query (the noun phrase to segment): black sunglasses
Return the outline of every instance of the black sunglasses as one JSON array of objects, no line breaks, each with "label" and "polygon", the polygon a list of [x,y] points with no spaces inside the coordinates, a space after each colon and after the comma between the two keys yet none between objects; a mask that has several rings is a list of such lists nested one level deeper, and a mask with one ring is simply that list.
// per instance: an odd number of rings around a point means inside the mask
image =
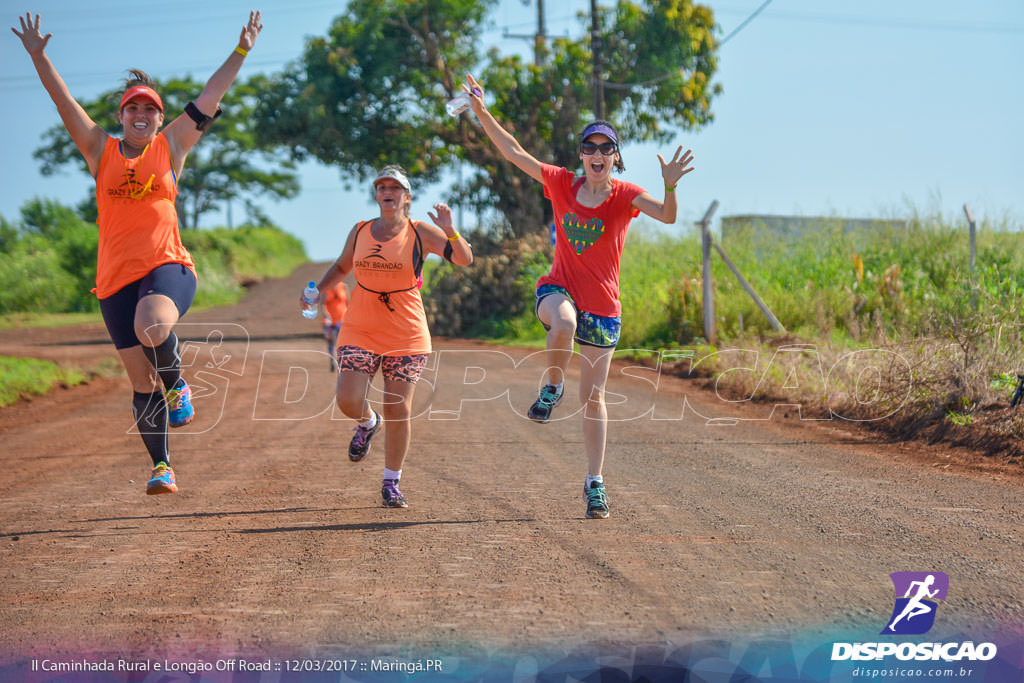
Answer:
[{"label": "black sunglasses", "polygon": [[593,155],[599,150],[603,156],[611,156],[617,152],[617,147],[616,143],[612,142],[597,143],[586,141],[581,143],[580,148],[582,153],[586,155]]}]

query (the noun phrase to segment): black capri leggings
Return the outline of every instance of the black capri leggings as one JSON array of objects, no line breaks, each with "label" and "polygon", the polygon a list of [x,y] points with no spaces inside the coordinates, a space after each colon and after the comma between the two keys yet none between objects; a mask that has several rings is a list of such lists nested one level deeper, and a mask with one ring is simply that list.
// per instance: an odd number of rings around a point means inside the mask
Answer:
[{"label": "black capri leggings", "polygon": [[141,279],[131,283],[109,297],[99,300],[102,315],[112,341],[117,349],[129,348],[140,344],[134,330],[135,311],[138,301],[145,296],[152,294],[160,294],[168,297],[176,304],[180,318],[191,306],[196,292],[197,282],[195,275],[186,266],[176,263],[161,265]]}]

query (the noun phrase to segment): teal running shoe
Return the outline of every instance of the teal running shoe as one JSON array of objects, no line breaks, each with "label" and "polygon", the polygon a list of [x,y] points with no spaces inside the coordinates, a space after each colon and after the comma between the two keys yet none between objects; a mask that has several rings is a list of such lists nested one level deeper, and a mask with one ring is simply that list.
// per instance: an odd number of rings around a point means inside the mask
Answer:
[{"label": "teal running shoe", "polygon": [[540,391],[539,397],[531,406],[528,412],[528,417],[532,420],[539,423],[546,423],[550,418],[553,408],[559,404],[564,393],[564,386],[562,391],[557,390],[555,386],[547,383]]},{"label": "teal running shoe", "polygon": [[609,515],[609,507],[606,493],[604,485],[596,481],[592,481],[589,488],[584,487],[584,497],[587,503],[587,509],[586,516],[589,518],[607,518]]}]

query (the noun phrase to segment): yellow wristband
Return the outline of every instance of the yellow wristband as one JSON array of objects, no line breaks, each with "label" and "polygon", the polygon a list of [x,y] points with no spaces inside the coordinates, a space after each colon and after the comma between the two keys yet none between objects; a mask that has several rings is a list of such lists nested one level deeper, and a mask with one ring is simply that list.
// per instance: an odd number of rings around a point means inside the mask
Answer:
[{"label": "yellow wristband", "polygon": [[247,57],[248,55],[248,51],[240,47],[236,47],[233,52],[235,52],[243,56],[243,57]]},{"label": "yellow wristband", "polygon": [[461,237],[460,233],[457,230],[452,236],[448,237],[448,241],[454,242],[458,241]]}]

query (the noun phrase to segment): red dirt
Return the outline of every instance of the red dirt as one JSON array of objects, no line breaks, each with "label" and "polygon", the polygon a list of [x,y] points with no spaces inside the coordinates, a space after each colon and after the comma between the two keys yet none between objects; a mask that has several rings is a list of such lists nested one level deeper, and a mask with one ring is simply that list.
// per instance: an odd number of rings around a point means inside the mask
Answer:
[{"label": "red dirt", "polygon": [[[605,476],[613,512],[608,520],[585,520],[581,490],[585,469],[574,377],[552,424],[538,426],[523,417],[537,385],[541,362],[512,366],[533,351],[497,348],[466,340],[436,340],[435,366],[417,390],[412,447],[402,478],[409,510],[379,507],[383,441],[358,465],[345,457],[352,422],[332,413],[333,381],[317,324],[299,319],[296,302],[302,282],[322,269],[311,264],[284,280],[258,284],[241,305],[187,315],[177,333],[187,343],[185,374],[194,387],[197,419],[170,437],[180,494],[147,498],[148,456],[131,428],[129,390],[125,378],[105,378],[0,410],[3,476],[0,485],[0,665],[20,667],[30,658],[115,654],[126,659],[372,655],[411,653],[549,653],[662,647],[706,636],[791,638],[823,629],[875,640],[893,606],[890,572],[937,570],[950,575],[950,597],[939,612],[947,633],[1023,633],[1024,481],[1019,469],[959,450],[910,442],[895,444],[835,424],[766,417],[771,407],[727,404],[696,383],[616,362],[608,389],[627,398],[611,407]],[[102,325],[0,332],[0,351],[84,363],[115,356]],[[710,425],[700,416],[736,419]]]}]

